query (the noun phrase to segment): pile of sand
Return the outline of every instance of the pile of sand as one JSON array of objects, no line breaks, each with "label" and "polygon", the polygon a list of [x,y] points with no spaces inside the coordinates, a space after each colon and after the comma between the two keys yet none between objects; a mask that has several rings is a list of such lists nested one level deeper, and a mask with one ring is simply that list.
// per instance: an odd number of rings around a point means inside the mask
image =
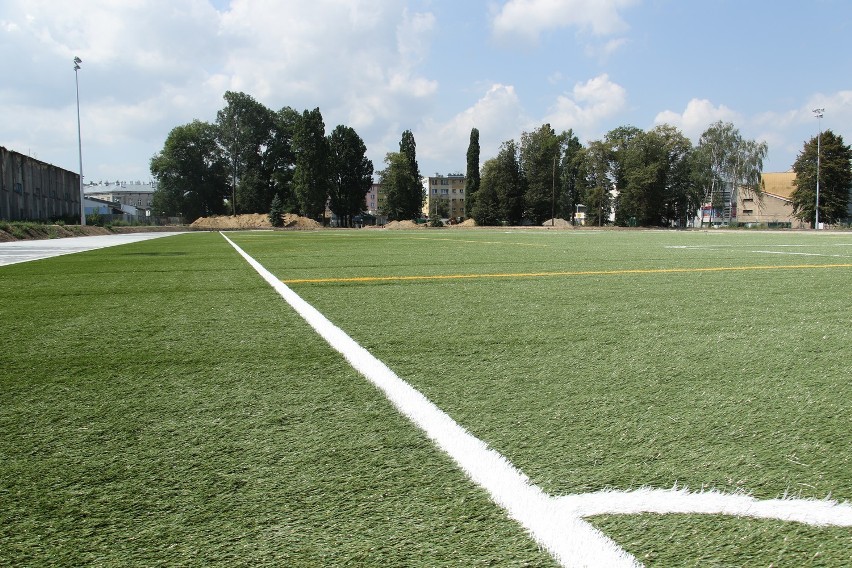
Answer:
[{"label": "pile of sand", "polygon": [[[272,229],[268,214],[257,213],[255,214],[244,214],[236,216],[216,216],[199,218],[191,224],[191,228],[196,229],[232,230],[237,229]],[[283,228],[298,229],[314,229],[323,227],[320,223],[312,219],[289,213],[282,216]]]},{"label": "pile of sand", "polygon": [[385,227],[387,229],[415,229],[423,227],[412,220],[404,220],[402,221],[392,221],[386,224]]},{"label": "pile of sand", "polygon": [[283,227],[295,229],[315,229],[320,228],[323,226],[318,222],[316,220],[294,214],[287,213],[282,216],[283,220]]},{"label": "pile of sand", "polygon": [[550,227],[552,226],[564,228],[573,226],[569,223],[571,222],[561,218],[556,218],[554,219],[550,219],[543,222],[541,226]]},{"label": "pile of sand", "polygon": [[202,217],[194,221],[190,226],[192,229],[257,229],[272,228],[268,215],[258,213],[256,214],[245,214],[234,216],[222,216]]},{"label": "pile of sand", "polygon": [[477,225],[474,219],[473,218],[469,218],[458,224],[453,226],[460,227],[476,227]]}]

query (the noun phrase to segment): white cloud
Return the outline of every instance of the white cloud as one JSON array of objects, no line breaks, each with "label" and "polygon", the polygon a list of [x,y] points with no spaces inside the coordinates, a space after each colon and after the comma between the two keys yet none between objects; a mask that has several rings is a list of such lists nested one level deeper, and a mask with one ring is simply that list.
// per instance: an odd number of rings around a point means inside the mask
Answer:
[{"label": "white cloud", "polygon": [[608,74],[602,74],[583,83],[578,83],[574,87],[571,95],[560,95],[555,104],[550,110],[544,121],[549,123],[556,131],[573,129],[575,133],[587,138],[597,134],[596,130],[600,124],[625,110],[627,102],[627,92],[622,86],[610,80]]},{"label": "white cloud", "polygon": [[735,124],[742,119],[740,115],[724,105],[715,106],[710,100],[692,98],[682,113],[668,110],[660,112],[654,119],[654,124],[668,124],[676,127],[695,142],[711,124],[717,121],[731,122]]},{"label": "white cloud", "polygon": [[536,42],[542,32],[567,27],[575,27],[583,31],[587,31],[596,36],[614,35],[625,31],[628,27],[620,15],[620,11],[636,2],[634,0],[509,0],[494,15],[492,21],[492,31],[497,38],[521,38],[532,43]]},{"label": "white cloud", "polygon": [[415,134],[418,141],[418,155],[421,162],[427,161],[448,172],[463,171],[466,165],[466,154],[472,128],[477,128],[480,133],[480,153],[482,162],[496,155],[500,145],[504,141],[518,137],[523,128],[529,124],[530,120],[525,114],[518,96],[512,85],[493,84],[484,95],[472,106],[459,113],[446,122],[440,123],[430,120],[425,121]]}]

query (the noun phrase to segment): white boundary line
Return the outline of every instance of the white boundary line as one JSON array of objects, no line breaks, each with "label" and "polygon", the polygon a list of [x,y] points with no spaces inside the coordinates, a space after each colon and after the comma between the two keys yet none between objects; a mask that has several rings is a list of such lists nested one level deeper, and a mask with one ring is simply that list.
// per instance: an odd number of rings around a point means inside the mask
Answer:
[{"label": "white boundary line", "polygon": [[646,488],[633,491],[610,491],[554,497],[543,492],[503,456],[471,434],[304,300],[223,234],[219,233],[316,331],[358,371],[383,392],[396,408],[422,430],[463,469],[470,479],[485,489],[494,501],[523,526],[535,540],[565,567],[584,566],[629,567],[642,566],[636,559],[582,518],[588,516],[606,514],[674,513],[731,515],[800,522],[815,525],[852,526],[852,505],[829,500],[789,499],[758,500],[746,495],[728,495],[712,491],[690,493],[684,489],[663,490]]}]

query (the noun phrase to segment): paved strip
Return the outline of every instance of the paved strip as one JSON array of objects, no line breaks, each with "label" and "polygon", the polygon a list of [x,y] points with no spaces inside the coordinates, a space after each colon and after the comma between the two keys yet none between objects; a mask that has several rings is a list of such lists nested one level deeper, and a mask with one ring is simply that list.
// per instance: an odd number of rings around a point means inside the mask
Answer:
[{"label": "paved strip", "polygon": [[601,271],[567,271],[515,273],[470,274],[432,275],[356,277],[321,278],[303,279],[289,279],[281,281],[287,284],[330,283],[364,283],[390,281],[415,281],[465,279],[487,279],[524,278],[567,276],[613,275],[636,274],[660,274],[683,273],[740,271],[806,269],[851,268],[852,263],[837,264],[774,265],[726,267],[673,268],[669,269],[632,269]]},{"label": "paved strip", "polygon": [[0,243],[0,266],[22,263],[69,254],[88,251],[158,238],[182,234],[178,232],[142,232],[138,233],[130,233],[38,240],[26,240]]}]

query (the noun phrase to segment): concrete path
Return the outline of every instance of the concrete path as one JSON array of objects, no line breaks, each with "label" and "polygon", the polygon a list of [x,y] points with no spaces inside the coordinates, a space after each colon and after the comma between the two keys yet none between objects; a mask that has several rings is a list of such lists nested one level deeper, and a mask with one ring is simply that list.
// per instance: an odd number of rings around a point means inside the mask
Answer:
[{"label": "concrete path", "polygon": [[0,243],[0,266],[32,261],[46,258],[109,247],[180,234],[180,232],[144,232],[140,233],[133,233],[66,238],[38,240],[29,240]]}]

